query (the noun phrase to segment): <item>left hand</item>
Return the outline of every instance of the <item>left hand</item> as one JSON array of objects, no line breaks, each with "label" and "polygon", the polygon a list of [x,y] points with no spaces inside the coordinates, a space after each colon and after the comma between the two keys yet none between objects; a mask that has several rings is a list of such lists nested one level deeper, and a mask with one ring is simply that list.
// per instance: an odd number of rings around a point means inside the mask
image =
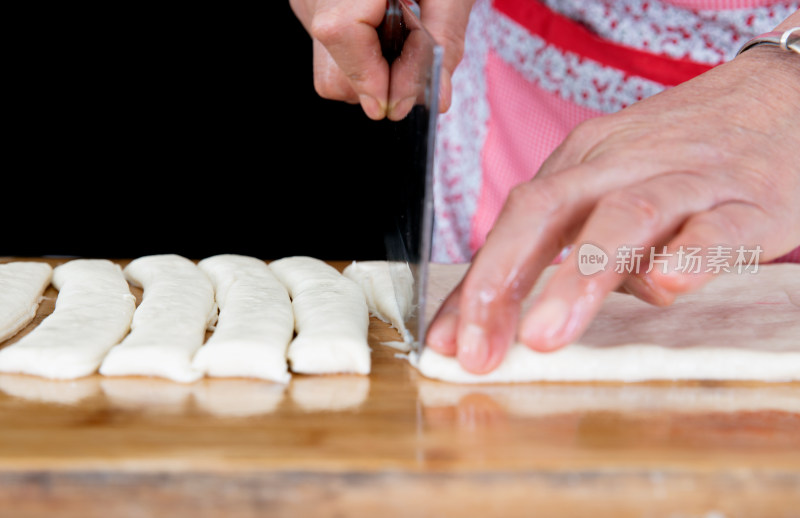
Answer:
[{"label": "left hand", "polygon": [[[674,269],[677,249],[688,247],[742,246],[762,248],[761,263],[778,257],[800,244],[800,56],[774,48],[756,47],[694,79],[613,114],[590,120],[576,128],[546,161],[533,180],[514,189],[482,249],[478,251],[464,279],[445,302],[428,330],[427,345],[445,355],[456,355],[464,369],[476,373],[490,372],[501,362],[510,344],[518,340],[536,351],[553,351],[579,338],[594,317],[608,293],[621,288],[653,304],[667,305],[682,293],[696,290],[710,280],[712,273],[682,273]],[[557,269],[529,311],[521,316],[521,303],[543,271],[566,245],[592,243],[609,253],[609,267],[593,275],[580,275],[574,250]],[[659,248],[666,244],[671,268],[627,273],[615,270],[613,252],[621,246]]]},{"label": "left hand", "polygon": [[[405,70],[394,70],[393,76],[413,78],[393,86],[390,96],[390,67],[383,57],[376,29],[384,19],[386,0],[289,0],[293,11],[313,40],[313,74],[315,91],[323,98],[361,105],[366,115],[375,120],[386,118],[397,120],[404,118],[415,104],[420,86],[412,80],[419,74],[413,72],[423,66],[418,53],[408,52],[393,65]],[[451,76],[463,56],[464,38],[474,0],[438,0],[419,2],[421,20],[434,39],[443,49],[443,54],[439,98],[440,113],[449,109],[451,99]]]}]

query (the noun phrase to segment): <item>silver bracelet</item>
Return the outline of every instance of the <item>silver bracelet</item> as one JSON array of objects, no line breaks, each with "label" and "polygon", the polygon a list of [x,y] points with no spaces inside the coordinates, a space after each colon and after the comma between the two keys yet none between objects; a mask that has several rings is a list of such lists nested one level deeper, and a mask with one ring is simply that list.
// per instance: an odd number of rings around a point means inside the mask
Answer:
[{"label": "silver bracelet", "polygon": [[763,45],[776,46],[784,50],[791,51],[800,54],[800,27],[792,27],[782,32],[776,31],[761,35],[745,43],[739,50],[736,55],[740,55],[745,51],[756,46]]}]

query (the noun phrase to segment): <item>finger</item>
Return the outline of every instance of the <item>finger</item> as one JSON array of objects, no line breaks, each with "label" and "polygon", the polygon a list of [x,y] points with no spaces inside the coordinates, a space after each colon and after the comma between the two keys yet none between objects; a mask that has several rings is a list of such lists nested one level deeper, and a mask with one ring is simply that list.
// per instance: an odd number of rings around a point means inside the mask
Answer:
[{"label": "finger", "polygon": [[437,311],[427,330],[425,340],[425,344],[441,354],[448,356],[455,356],[457,351],[456,336],[456,332],[458,320],[458,312],[461,289],[460,283],[448,296]]},{"label": "finger", "polygon": [[421,30],[412,30],[405,41],[400,55],[391,65],[389,93],[389,106],[387,110],[387,117],[392,120],[400,120],[406,116],[416,104],[421,104],[425,103],[426,88],[429,76],[429,71],[433,63],[433,52],[429,39]]},{"label": "finger", "polygon": [[[781,222],[777,222],[758,206],[742,202],[729,202],[697,214],[688,219],[681,231],[669,243],[669,266],[652,272],[651,277],[660,290],[676,295],[698,290],[720,273],[730,271],[744,272],[758,267],[759,263],[768,261],[780,255],[781,245],[771,241],[771,237],[785,234],[780,231]],[[771,232],[763,232],[768,228]]]},{"label": "finger", "polygon": [[386,114],[388,98],[389,66],[382,54],[377,29],[383,19],[385,12],[385,2],[380,1],[362,2],[340,2],[332,0],[326,0],[319,3],[310,25],[310,34],[323,45],[349,82],[358,97],[365,112],[371,119],[382,119]]},{"label": "finger", "polygon": [[627,276],[641,272],[647,267],[651,247],[670,238],[691,214],[708,209],[717,203],[719,192],[707,181],[693,174],[674,173],[661,175],[602,197],[578,236],[574,249],[563,263],[559,266],[521,322],[519,333],[520,341],[536,351],[551,351],[563,346],[580,336],[596,314],[606,296],[620,286]]},{"label": "finger", "polygon": [[[626,187],[630,181],[631,167],[645,179],[655,177],[665,166],[655,160],[643,160],[635,154],[612,160],[597,159],[590,163],[573,165],[559,171],[552,171],[553,164],[568,164],[568,157],[581,157],[580,147],[582,140],[570,138],[572,144],[563,146],[554,159],[546,162],[532,181],[520,185],[512,191],[484,245],[474,258],[465,278],[459,310],[457,332],[458,356],[463,368],[473,373],[484,373],[496,368],[515,333],[507,330],[516,324],[521,307],[521,299],[528,294],[539,275],[567,245],[573,243],[598,199],[606,194]],[[594,125],[584,125],[572,134],[581,137]],[[720,196],[724,189],[718,188]]]},{"label": "finger", "polygon": [[446,72],[442,72],[440,79],[440,90],[438,102],[439,113],[444,113],[448,111],[452,103],[452,73]]},{"label": "finger", "polygon": [[489,372],[497,366],[514,338],[522,300],[528,293],[541,272],[573,238],[594,202],[595,192],[602,192],[600,175],[592,175],[579,167],[542,181],[535,180],[516,187],[510,194],[496,223],[487,236],[485,244],[474,257],[462,283],[456,331],[457,355],[460,363],[465,370],[475,373]]},{"label": "finger", "polygon": [[650,273],[639,273],[625,278],[621,286],[617,291],[631,295],[643,301],[655,306],[667,306],[673,303],[676,297],[674,293],[666,290],[655,282]]},{"label": "finger", "polygon": [[[342,71],[333,59],[325,47],[318,41],[314,39],[313,44],[313,71],[314,87],[317,94],[326,99],[346,102],[352,104],[358,104],[360,101],[358,95],[352,87],[349,80]],[[380,109],[372,106],[369,110],[375,110]]]},{"label": "finger", "polygon": [[[465,34],[474,0],[441,0],[434,2],[420,2],[420,18],[426,29],[443,49],[442,65],[439,94],[439,111],[443,113],[449,108],[452,96],[451,77],[463,57]],[[399,95],[395,100],[397,105],[403,100]],[[390,100],[390,112],[395,108]],[[402,111],[404,106],[397,106],[398,111]]]}]

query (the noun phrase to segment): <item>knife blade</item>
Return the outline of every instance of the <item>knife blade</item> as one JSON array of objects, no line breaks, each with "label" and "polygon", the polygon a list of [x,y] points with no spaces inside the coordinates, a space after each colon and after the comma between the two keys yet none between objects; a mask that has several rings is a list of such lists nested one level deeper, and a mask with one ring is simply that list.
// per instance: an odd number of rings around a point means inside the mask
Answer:
[{"label": "knife blade", "polygon": [[427,326],[425,315],[427,299],[428,268],[431,256],[433,225],[433,164],[438,108],[439,86],[443,50],[420,22],[418,5],[412,0],[388,0],[383,22],[378,28],[383,54],[390,66],[389,95],[395,94],[402,98],[416,96],[416,101],[406,116],[400,120],[387,122],[393,126],[394,141],[388,142],[387,156],[394,157],[398,184],[394,195],[393,220],[385,236],[386,254],[399,308],[404,308],[408,275],[413,279],[413,291],[405,318],[405,325],[413,340],[412,347],[421,353]]}]

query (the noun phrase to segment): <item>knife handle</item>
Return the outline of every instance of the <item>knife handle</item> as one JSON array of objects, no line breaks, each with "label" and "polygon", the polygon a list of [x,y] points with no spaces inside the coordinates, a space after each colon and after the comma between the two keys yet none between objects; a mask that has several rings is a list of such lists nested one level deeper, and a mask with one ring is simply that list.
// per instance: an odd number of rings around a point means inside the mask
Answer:
[{"label": "knife handle", "polygon": [[408,33],[408,29],[405,23],[401,4],[402,0],[387,0],[387,4],[384,18],[377,29],[382,50],[383,56],[390,65],[401,54],[404,42]]}]

